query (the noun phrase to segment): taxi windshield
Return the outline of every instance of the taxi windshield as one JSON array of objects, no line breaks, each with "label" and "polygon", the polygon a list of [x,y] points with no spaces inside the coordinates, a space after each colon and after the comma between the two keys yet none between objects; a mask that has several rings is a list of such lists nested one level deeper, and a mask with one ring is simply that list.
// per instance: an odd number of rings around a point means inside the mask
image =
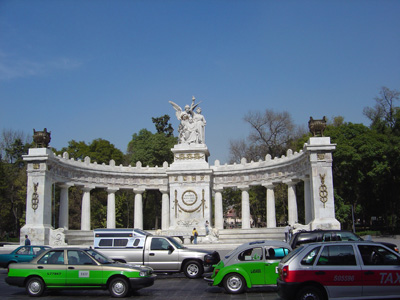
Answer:
[{"label": "taxi windshield", "polygon": [[90,250],[86,250],[85,252],[97,261],[102,264],[110,264],[115,262],[111,259],[96,251],[92,249],[88,249]]},{"label": "taxi windshield", "polygon": [[299,252],[305,247],[303,246],[301,246],[297,248],[284,257],[281,261],[281,263],[285,263],[289,260],[295,255]]}]

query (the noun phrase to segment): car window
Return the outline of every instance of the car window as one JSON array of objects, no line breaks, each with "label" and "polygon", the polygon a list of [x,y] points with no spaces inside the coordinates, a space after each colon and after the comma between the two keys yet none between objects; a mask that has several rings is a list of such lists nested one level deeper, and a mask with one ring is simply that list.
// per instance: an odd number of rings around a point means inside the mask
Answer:
[{"label": "car window", "polygon": [[324,233],[323,236],[322,240],[323,242],[327,242],[331,241],[331,233]]},{"label": "car window", "polygon": [[151,242],[151,250],[168,250],[168,248],[170,245],[166,239],[162,238],[153,238]]},{"label": "car window", "polygon": [[32,247],[32,249],[33,255],[37,255],[36,256],[41,253],[45,251],[47,249],[45,249],[41,247]]},{"label": "car window", "polygon": [[307,255],[305,255],[301,261],[301,264],[304,265],[313,265],[314,262],[319,251],[321,247],[318,247],[314,248],[307,253]]},{"label": "car window", "polygon": [[68,258],[68,264],[79,265],[91,265],[95,264],[91,258],[83,251],[77,250],[68,250],[67,256]]},{"label": "car window", "polygon": [[304,233],[300,233],[297,240],[296,245],[297,246],[302,244],[313,243],[318,241],[318,232],[306,232]]},{"label": "car window", "polygon": [[363,263],[365,265],[399,265],[400,263],[400,258],[396,255],[390,251],[384,248],[384,247],[372,245],[359,245],[358,248],[362,257]]},{"label": "car window", "polygon": [[246,250],[242,252],[238,255],[238,259],[241,261],[259,261],[263,259],[263,250],[261,247],[257,247],[255,248],[251,248]]},{"label": "car window", "polygon": [[268,247],[265,249],[265,253],[266,259],[281,259],[287,255],[290,252],[289,249],[281,247],[279,248],[272,247]]},{"label": "car window", "polygon": [[26,255],[31,253],[29,253],[30,251],[30,247],[21,247],[16,253],[16,254],[21,255]]},{"label": "car window", "polygon": [[107,246],[111,247],[112,245],[112,239],[101,239],[99,242],[99,246],[103,247],[107,247]]},{"label": "car window", "polygon": [[64,251],[62,250],[53,250],[55,251],[50,251],[43,256],[38,262],[40,264],[64,264]]},{"label": "car window", "polygon": [[339,241],[357,241],[361,239],[358,236],[351,232],[337,232],[336,234],[338,242]]},{"label": "car window", "polygon": [[117,247],[125,247],[127,245],[128,241],[128,239],[114,239],[114,246]]},{"label": "car window", "polygon": [[352,245],[330,245],[324,247],[318,260],[317,265],[336,265],[334,266],[343,265],[343,266],[350,265],[356,265],[356,260],[353,247]]}]

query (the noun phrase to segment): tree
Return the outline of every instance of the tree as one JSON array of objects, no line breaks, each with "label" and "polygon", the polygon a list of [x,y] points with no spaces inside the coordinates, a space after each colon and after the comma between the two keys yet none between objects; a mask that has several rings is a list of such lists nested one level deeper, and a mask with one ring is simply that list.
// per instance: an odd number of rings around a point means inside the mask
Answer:
[{"label": "tree", "polygon": [[291,115],[286,111],[279,113],[266,109],[264,113],[257,112],[249,112],[244,116],[244,121],[249,124],[251,128],[248,137],[244,140],[231,141],[230,146],[231,162],[240,162],[241,158],[244,157],[249,161],[257,161],[265,158],[266,154],[269,154],[273,157],[284,155],[288,149],[292,147],[295,140],[303,134],[304,134],[305,130],[298,126],[294,125]]},{"label": "tree", "polygon": [[0,156],[1,160],[0,169],[0,204],[2,208],[0,212],[0,235],[3,231],[18,237],[20,228],[24,222],[23,217],[25,212],[26,194],[26,184],[27,180],[26,169],[26,165],[23,160],[22,156],[27,154],[30,144],[22,142],[23,134],[10,131],[3,131],[1,143],[2,147],[2,152],[5,156],[5,160],[1,154]]},{"label": "tree", "polygon": [[400,118],[400,112],[399,107],[395,107],[395,101],[400,100],[400,92],[396,90],[391,90],[386,87],[382,87],[379,93],[380,96],[375,98],[376,103],[373,108],[369,107],[364,108],[363,112],[365,116],[371,120],[371,127],[376,129],[382,131],[386,128],[393,130],[399,122]]},{"label": "tree", "polygon": [[[233,141],[230,141],[230,163],[234,162],[239,163],[243,157],[248,161],[253,161],[264,160],[266,155],[269,154],[273,157],[278,157],[285,154],[287,150],[296,146],[297,140],[303,136],[306,136],[305,129],[294,124],[291,115],[287,112],[275,112],[272,110],[266,109],[264,113],[257,112],[249,112],[244,116],[244,121],[250,125],[250,132],[247,138]],[[266,213],[265,209],[266,205],[266,192],[264,187],[251,187],[249,192],[250,202],[250,210],[251,214],[255,220],[266,221]],[[277,207],[276,213],[278,222],[284,223],[287,218],[287,185],[277,185],[275,188],[276,207]],[[299,202],[303,199],[303,195],[299,195]]]},{"label": "tree", "polygon": [[[64,147],[61,151],[55,151],[57,155],[65,152],[69,153],[71,158],[83,160],[86,157],[90,157],[92,162],[109,164],[111,160],[115,161],[116,165],[122,164],[124,160],[124,156],[123,153],[108,141],[100,138],[93,140],[89,145],[82,141],[78,142],[72,140],[68,143],[68,147]],[[107,212],[106,214],[107,192],[103,189],[95,189],[91,191],[91,228],[102,228],[106,226]],[[78,229],[80,228],[82,191],[76,187],[70,187],[69,192],[70,206],[69,221],[70,229]],[[116,215],[122,217],[123,212],[128,213],[125,208],[121,208],[121,211],[117,211]],[[58,210],[58,203],[55,209]],[[55,193],[59,193],[58,188]],[[117,194],[119,191],[115,194],[118,200]]]},{"label": "tree", "polygon": [[[153,133],[146,129],[141,129],[137,135],[137,133],[133,134],[132,139],[129,143],[128,146],[126,158],[128,163],[134,165],[140,161],[143,166],[148,166],[153,167],[158,166],[162,166],[165,162],[172,163],[174,159],[171,149],[178,143],[178,139],[172,135],[173,129],[169,121],[170,117],[167,115],[157,118],[151,118],[156,128],[157,132]],[[144,221],[144,228],[156,229],[160,227],[159,221],[161,212],[161,193],[157,190],[146,190],[143,196],[144,201],[143,210],[145,216]]]}]

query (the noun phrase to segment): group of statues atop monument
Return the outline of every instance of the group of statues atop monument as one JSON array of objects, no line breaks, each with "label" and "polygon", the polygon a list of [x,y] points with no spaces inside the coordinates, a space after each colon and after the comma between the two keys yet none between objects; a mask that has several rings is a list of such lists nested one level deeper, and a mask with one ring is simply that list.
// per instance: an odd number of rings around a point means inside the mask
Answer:
[{"label": "group of statues atop monument", "polygon": [[193,95],[191,105],[185,105],[184,110],[174,102],[170,101],[168,102],[172,105],[176,112],[176,116],[180,123],[178,130],[179,135],[178,139],[180,144],[205,144],[205,129],[206,121],[204,117],[201,113],[202,111],[200,107],[198,107],[199,103],[195,104],[195,98]]}]

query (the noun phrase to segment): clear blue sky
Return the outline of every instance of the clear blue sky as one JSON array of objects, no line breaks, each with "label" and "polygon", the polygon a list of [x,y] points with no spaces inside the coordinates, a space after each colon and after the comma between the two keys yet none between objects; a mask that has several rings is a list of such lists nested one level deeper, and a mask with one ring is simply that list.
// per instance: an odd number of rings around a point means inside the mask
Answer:
[{"label": "clear blue sky", "polygon": [[370,124],[362,113],[363,107],[375,105],[374,99],[382,86],[400,90],[400,1],[371,0],[355,1],[328,1],[184,0],[95,0],[0,0],[0,130],[10,129],[31,134],[33,128],[40,131],[46,126],[52,133],[51,146],[61,150],[71,140],[90,142],[97,138],[107,139],[124,153],[133,134],[144,128],[155,131],[151,118],[169,114],[175,129],[179,126],[169,99],[182,106],[190,103],[193,95],[199,100],[206,120],[206,143],[211,153],[210,164],[216,159],[226,162],[229,154],[229,141],[248,136],[249,128],[242,118],[249,111],[272,109],[278,112],[289,111],[297,125],[306,125],[310,116],[318,118],[342,115],[347,122]]}]

